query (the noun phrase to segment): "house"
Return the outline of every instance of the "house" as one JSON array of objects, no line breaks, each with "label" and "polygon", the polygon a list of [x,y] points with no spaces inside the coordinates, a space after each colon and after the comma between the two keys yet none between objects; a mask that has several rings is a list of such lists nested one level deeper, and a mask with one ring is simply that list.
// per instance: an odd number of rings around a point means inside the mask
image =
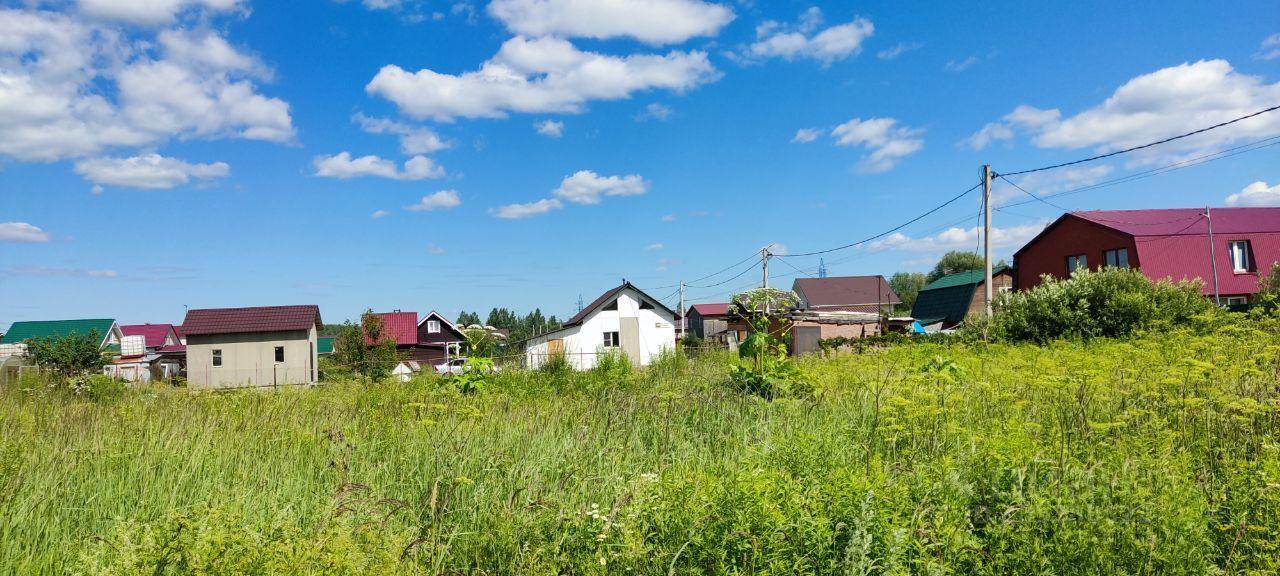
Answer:
[{"label": "house", "polygon": [[322,323],[318,307],[314,305],[278,306],[189,310],[183,323],[187,341],[187,371],[189,386],[193,388],[224,388],[316,383],[317,379],[317,339]]},{"label": "house", "polygon": [[[412,360],[419,364],[432,365],[444,363],[460,354],[461,346],[467,340],[462,330],[435,311],[429,312],[420,321],[417,312],[404,312],[398,310],[388,313],[375,313],[382,320],[384,335],[396,343],[398,357],[402,360]],[[368,334],[364,334],[367,346],[374,343]]]},{"label": "house", "polygon": [[592,369],[602,353],[620,352],[626,355],[634,366],[647,365],[666,350],[673,350],[675,346],[675,313],[659,301],[624,280],[622,284],[601,295],[563,324],[560,329],[528,339],[525,343],[525,362],[528,367],[538,367],[551,358],[562,356],[574,367],[580,369]]},{"label": "house", "polygon": [[820,340],[841,337],[851,339],[877,335],[881,333],[881,315],[874,312],[850,310],[808,310],[803,309],[794,311],[788,315],[789,325],[782,325],[779,330],[790,330],[790,353],[796,356],[821,350]]},{"label": "house", "polygon": [[1082,268],[1094,270],[1104,267],[1137,268],[1150,280],[1202,279],[1202,294],[1212,297],[1217,294],[1224,305],[1245,305],[1257,291],[1259,274],[1266,274],[1280,257],[1280,208],[1256,207],[1203,209],[1100,210],[1065,213],[1014,254],[1015,289],[1024,290],[1040,285],[1042,275],[1065,278],[1074,270]]},{"label": "house", "polygon": [[122,335],[119,325],[112,319],[79,319],[75,320],[39,321],[24,321],[14,322],[0,340],[0,344],[20,344],[32,339],[59,338],[74,334],[94,335],[99,340],[99,348],[105,351],[113,351],[119,346]]},{"label": "house", "polygon": [[120,354],[104,367],[104,374],[130,381],[170,380],[180,375],[186,356],[185,347],[181,342],[172,324],[139,324],[120,326],[122,337]]},{"label": "house", "polygon": [[818,278],[799,278],[794,281],[792,289],[800,299],[800,309],[811,311],[844,311],[888,314],[901,301],[882,275],[873,276],[853,276]]},{"label": "house", "polygon": [[[944,276],[932,282],[920,290],[912,310],[912,316],[929,331],[953,328],[969,318],[982,316],[985,312],[985,270],[972,270]],[[1007,265],[993,269],[992,276],[993,295],[1012,289],[1013,279],[1013,271]]]},{"label": "house", "polygon": [[736,331],[730,329],[732,318],[728,311],[729,303],[707,303],[693,305],[688,308],[686,316],[688,323],[689,332],[699,338],[714,344],[727,345],[733,346],[738,340]]}]

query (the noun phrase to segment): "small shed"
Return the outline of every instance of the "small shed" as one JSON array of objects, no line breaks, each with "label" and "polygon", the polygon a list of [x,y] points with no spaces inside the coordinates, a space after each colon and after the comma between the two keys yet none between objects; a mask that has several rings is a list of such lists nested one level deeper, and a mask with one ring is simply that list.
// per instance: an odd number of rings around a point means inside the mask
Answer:
[{"label": "small shed", "polygon": [[562,325],[560,329],[528,339],[525,343],[525,362],[527,367],[538,367],[553,358],[562,357],[579,370],[593,368],[602,354],[621,353],[626,355],[634,366],[645,366],[665,351],[675,349],[675,312],[625,280],[621,285],[605,292]]},{"label": "small shed", "polygon": [[226,388],[315,383],[318,379],[317,362],[317,336],[322,324],[318,306],[312,305],[280,306],[206,309],[189,309],[183,324],[187,340],[188,380],[191,388]]}]

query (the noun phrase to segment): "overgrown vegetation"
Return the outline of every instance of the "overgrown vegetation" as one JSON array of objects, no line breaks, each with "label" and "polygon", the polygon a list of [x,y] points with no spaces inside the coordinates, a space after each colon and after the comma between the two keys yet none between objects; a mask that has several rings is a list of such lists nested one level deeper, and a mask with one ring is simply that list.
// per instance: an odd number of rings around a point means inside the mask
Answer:
[{"label": "overgrown vegetation", "polygon": [[100,371],[110,358],[99,348],[105,336],[93,330],[87,333],[73,332],[56,337],[33,338],[26,341],[28,355],[35,364],[66,379]]},{"label": "overgrown vegetation", "polygon": [[360,325],[349,322],[342,325],[335,337],[333,353],[323,367],[328,375],[337,376],[359,377],[372,381],[379,381],[386,378],[396,366],[398,360],[395,339],[386,332],[382,318],[369,310],[362,314]]},{"label": "overgrown vegetation", "polygon": [[1122,339],[1066,340],[1045,347],[1024,343],[925,343],[803,359],[794,365],[813,393],[767,400],[726,386],[737,358],[710,350],[693,360],[672,352],[646,368],[491,372],[480,389],[465,392],[434,376],[406,383],[351,381],[310,389],[205,393],[157,385],[128,389],[111,402],[88,402],[61,389],[28,382],[0,389],[0,573],[145,574],[1041,574],[1275,574],[1280,565],[1280,318],[1232,314],[1225,320]]}]

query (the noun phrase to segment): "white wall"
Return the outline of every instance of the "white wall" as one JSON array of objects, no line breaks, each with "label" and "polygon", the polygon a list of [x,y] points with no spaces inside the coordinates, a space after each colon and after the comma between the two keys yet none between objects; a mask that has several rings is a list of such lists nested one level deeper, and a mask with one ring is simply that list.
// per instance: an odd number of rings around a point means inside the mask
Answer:
[{"label": "white wall", "polygon": [[547,341],[551,339],[562,339],[567,360],[577,369],[589,369],[594,367],[600,352],[604,351],[604,332],[621,332],[621,318],[638,318],[639,364],[644,367],[665,350],[675,349],[675,328],[673,315],[656,306],[652,309],[640,309],[641,297],[635,290],[627,289],[618,294],[618,310],[598,310],[589,315],[581,325],[562,330],[531,339],[526,346],[526,358],[528,367],[536,367],[545,361],[547,353]]}]

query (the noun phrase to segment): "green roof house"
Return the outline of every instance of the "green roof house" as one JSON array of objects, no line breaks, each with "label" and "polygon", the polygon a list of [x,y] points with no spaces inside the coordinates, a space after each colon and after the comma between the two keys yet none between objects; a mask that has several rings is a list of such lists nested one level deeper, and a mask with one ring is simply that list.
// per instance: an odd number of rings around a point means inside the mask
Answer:
[{"label": "green roof house", "polygon": [[106,349],[113,346],[119,346],[123,334],[114,319],[80,319],[76,320],[41,321],[26,321],[14,322],[9,329],[0,340],[0,344],[18,344],[28,340],[53,337],[58,338],[74,333],[85,334],[96,334],[102,338],[100,348]]},{"label": "green roof house", "polygon": [[[924,327],[941,323],[940,328],[947,329],[955,327],[971,316],[977,317],[984,313],[984,292],[983,287],[985,270],[973,270],[948,275],[936,280],[920,290],[912,310],[912,316]],[[993,281],[994,293],[1012,289],[1012,269],[1002,266],[993,270]]]}]

